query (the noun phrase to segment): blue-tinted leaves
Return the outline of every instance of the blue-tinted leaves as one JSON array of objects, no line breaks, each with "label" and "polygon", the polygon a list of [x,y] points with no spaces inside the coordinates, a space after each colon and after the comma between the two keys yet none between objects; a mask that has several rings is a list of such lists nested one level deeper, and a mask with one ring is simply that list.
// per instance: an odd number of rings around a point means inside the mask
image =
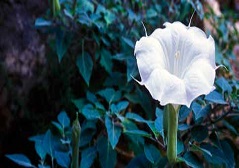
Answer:
[{"label": "blue-tinted leaves", "polygon": [[98,110],[93,107],[93,105],[89,104],[87,104],[87,106],[86,104],[82,110],[82,113],[86,119],[91,120],[97,119],[100,118],[100,114]]},{"label": "blue-tinted leaves", "polygon": [[204,107],[203,107],[199,104],[195,102],[194,102],[191,107],[193,111],[194,117],[194,118],[196,121],[200,119],[201,118],[203,118],[207,116],[211,111],[211,105],[209,104]]},{"label": "blue-tinted leaves", "polygon": [[62,111],[57,117],[57,118],[59,122],[62,126],[63,128],[71,126],[70,125],[70,120],[68,116],[65,111]]},{"label": "blue-tinted leaves", "polygon": [[115,114],[120,112],[124,110],[128,107],[129,103],[128,101],[120,101],[119,103],[115,104],[111,104],[110,107],[111,112],[115,113]]},{"label": "blue-tinted leaves", "polygon": [[96,131],[96,121],[92,120],[86,120],[82,125],[80,140],[80,147],[84,146],[90,143]]},{"label": "blue-tinted leaves", "polygon": [[229,95],[232,91],[232,88],[230,84],[228,82],[224,77],[219,77],[221,78],[217,79],[215,83],[221,88],[223,93],[227,92]]},{"label": "blue-tinted leaves", "polygon": [[110,88],[106,88],[106,89],[100,91],[97,93],[101,96],[110,104],[113,102],[118,101],[121,97],[121,92],[117,91],[113,90],[115,89]]},{"label": "blue-tinted leaves", "polygon": [[113,149],[114,149],[118,142],[121,134],[122,130],[119,126],[115,125],[115,123],[110,119],[108,115],[106,115],[105,118],[105,125],[107,130],[108,138]]},{"label": "blue-tinted leaves", "polygon": [[220,145],[219,147],[213,146],[210,144],[202,144],[201,147],[202,148],[207,150],[210,151],[210,152],[212,156],[208,155],[207,153],[203,153],[204,156],[206,160],[210,163],[214,165],[220,165],[224,164],[227,168],[235,167],[234,153],[231,147],[227,142],[228,141],[220,141]]},{"label": "blue-tinted leaves", "polygon": [[92,72],[93,66],[93,62],[91,57],[87,52],[83,52],[83,54],[82,54],[77,57],[76,64],[79,70],[79,71],[87,85],[89,86],[90,79]]},{"label": "blue-tinted leaves", "polygon": [[203,165],[202,164],[197,157],[193,152],[188,152],[184,154],[183,158],[180,158],[180,160],[182,160],[189,166],[195,168],[203,168]]},{"label": "blue-tinted leaves", "polygon": [[157,164],[158,161],[159,163],[160,156],[161,158],[159,150],[154,146],[152,145],[145,145],[144,148],[144,152],[147,159],[153,164]]},{"label": "blue-tinted leaves", "polygon": [[35,148],[36,152],[41,159],[42,160],[44,160],[46,156],[47,152],[43,145],[44,141],[43,142],[44,135],[39,135],[35,136],[28,139],[35,142]]},{"label": "blue-tinted leaves", "polygon": [[72,36],[73,35],[65,31],[63,31],[59,29],[58,30],[56,33],[56,51],[58,58],[58,60],[60,63],[67,50],[71,42]]},{"label": "blue-tinted leaves", "polygon": [[43,140],[43,145],[44,149],[47,153],[48,154],[49,154],[52,158],[54,154],[53,151],[54,153],[53,145],[52,134],[50,130],[48,130],[45,134]]},{"label": "blue-tinted leaves", "polygon": [[145,154],[140,154],[142,155],[139,155],[133,158],[129,163],[126,168],[137,168],[135,167],[140,168],[146,168],[151,167],[151,165],[147,158],[146,158]]},{"label": "blue-tinted leaves", "polygon": [[92,165],[97,155],[97,152],[96,147],[91,147],[87,148],[81,152],[81,157],[80,168],[90,168]]},{"label": "blue-tinted leaves", "polygon": [[132,42],[133,41],[125,37],[122,37],[122,39],[126,44],[132,48],[134,48],[134,43]]},{"label": "blue-tinted leaves", "polygon": [[213,103],[222,104],[227,104],[227,103],[224,99],[222,95],[223,94],[221,94],[218,92],[214,90],[215,91],[210,92],[209,94],[205,96],[205,100],[206,100]]},{"label": "blue-tinted leaves", "polygon": [[33,166],[28,158],[29,157],[24,156],[26,155],[20,154],[9,154],[7,155],[6,156],[6,157],[18,164],[25,167],[36,167],[34,166]]},{"label": "blue-tinted leaves", "polygon": [[65,152],[56,151],[55,153],[55,157],[56,161],[59,165],[63,167],[68,168],[70,164],[70,158],[69,153]]},{"label": "blue-tinted leaves", "polygon": [[100,63],[102,67],[104,67],[105,70],[110,74],[112,72],[113,62],[112,64],[112,60],[111,56],[112,57],[110,52],[106,50],[102,49],[100,55],[101,55],[100,59]]},{"label": "blue-tinted leaves", "polygon": [[163,111],[162,111],[158,108],[156,108],[156,115],[157,117],[155,121],[155,126],[156,130],[160,133],[160,135],[164,137],[164,133],[163,122]]},{"label": "blue-tinted leaves", "polygon": [[113,150],[110,144],[109,144],[107,139],[103,136],[102,136],[98,139],[97,144],[97,149],[99,156],[99,161],[102,168],[112,168],[114,167],[116,163],[116,159],[117,155],[116,151]]},{"label": "blue-tinted leaves", "polygon": [[191,133],[192,139],[198,142],[202,142],[203,140],[207,138],[208,134],[208,130],[206,126],[198,125],[199,126],[194,126],[191,131]]},{"label": "blue-tinted leaves", "polygon": [[125,117],[129,119],[131,119],[135,121],[145,123],[146,121],[146,120],[137,114],[132,112],[128,112]]},{"label": "blue-tinted leaves", "polygon": [[35,26],[38,27],[42,27],[51,26],[52,24],[52,22],[44,19],[45,18],[37,18],[35,21]]},{"label": "blue-tinted leaves", "polygon": [[190,109],[186,106],[182,106],[179,111],[179,121],[182,121],[186,119],[191,111],[191,109]]}]

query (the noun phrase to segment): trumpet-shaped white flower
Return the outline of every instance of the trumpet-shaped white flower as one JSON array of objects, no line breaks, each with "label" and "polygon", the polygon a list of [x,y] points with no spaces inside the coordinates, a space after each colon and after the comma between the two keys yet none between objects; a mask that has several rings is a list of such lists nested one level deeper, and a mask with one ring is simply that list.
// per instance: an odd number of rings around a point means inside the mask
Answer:
[{"label": "trumpet-shaped white flower", "polygon": [[190,106],[191,102],[197,97],[204,94],[207,94],[214,89],[213,85],[215,77],[215,71],[216,67],[215,62],[215,46],[213,38],[210,36],[207,38],[204,32],[200,28],[186,26],[180,22],[176,22],[172,23],[166,23],[163,25],[167,28],[162,29],[158,28],[149,36],[143,37],[138,41],[136,43],[134,52],[136,57],[141,80],[140,84],[145,85],[154,99],[159,100],[161,105],[172,104]]}]

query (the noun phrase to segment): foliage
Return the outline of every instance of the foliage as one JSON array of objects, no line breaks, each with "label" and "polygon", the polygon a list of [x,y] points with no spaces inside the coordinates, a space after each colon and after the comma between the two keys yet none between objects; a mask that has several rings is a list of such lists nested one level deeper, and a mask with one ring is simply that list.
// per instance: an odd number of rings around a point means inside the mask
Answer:
[{"label": "foliage", "polygon": [[[158,4],[156,0],[142,1],[137,0],[129,1],[118,0],[114,1],[107,1],[61,0],[59,12],[55,12],[50,8],[46,15],[36,19],[35,25],[42,33],[47,33],[48,41],[53,57],[58,59],[58,66],[65,70],[72,69],[81,79],[80,94],[76,94],[68,84],[73,96],[68,101],[72,102],[79,114],[81,126],[81,132],[79,146],[80,155],[79,162],[81,168],[98,167],[110,168],[120,164],[126,167],[167,167],[166,149],[167,143],[164,138],[163,121],[163,108],[149,96],[145,88],[139,86],[131,77],[138,75],[134,53],[134,44],[145,33],[141,21],[146,25],[148,33],[160,26],[167,21],[171,22],[179,20],[187,24],[194,9],[201,19],[211,17],[216,18],[215,27],[218,32],[215,36],[217,48],[216,56],[218,65],[224,65],[230,70],[229,58],[232,54],[232,46],[236,41],[231,32],[225,33],[224,22],[215,16],[212,12],[204,13],[201,1],[185,0],[172,2],[165,0]],[[238,152],[235,142],[238,132],[238,82],[232,77],[228,77],[228,73],[220,68],[215,82],[216,90],[205,96],[201,96],[193,102],[190,109],[182,105],[179,113],[178,146],[179,165],[183,166],[187,165],[191,167],[203,167],[207,165],[211,167],[236,167]],[[39,164],[34,166],[24,154],[9,154],[5,156],[21,166],[47,168],[56,165],[63,167],[70,167],[72,158],[72,119],[69,117],[74,115],[76,111],[63,111],[58,114],[57,121],[52,121],[52,127],[42,134],[29,138],[35,145],[35,151],[39,158]],[[62,81],[73,80],[69,78]]]}]

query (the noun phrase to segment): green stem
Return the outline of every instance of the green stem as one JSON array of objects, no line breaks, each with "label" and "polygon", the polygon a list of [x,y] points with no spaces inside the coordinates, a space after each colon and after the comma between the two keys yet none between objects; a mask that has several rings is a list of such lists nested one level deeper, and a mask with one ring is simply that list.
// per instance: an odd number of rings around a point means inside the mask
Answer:
[{"label": "green stem", "polygon": [[177,138],[178,120],[178,112],[179,107],[177,106],[174,107],[174,106],[170,104],[171,105],[167,105],[167,113],[168,111],[167,120],[167,139],[167,156],[170,164],[172,164],[176,162],[177,156]]}]

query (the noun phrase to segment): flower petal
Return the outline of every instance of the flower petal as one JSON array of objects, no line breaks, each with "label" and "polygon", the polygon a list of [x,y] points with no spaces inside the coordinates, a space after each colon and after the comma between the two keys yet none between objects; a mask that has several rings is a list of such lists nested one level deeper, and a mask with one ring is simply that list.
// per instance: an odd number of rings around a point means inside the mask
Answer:
[{"label": "flower petal", "polygon": [[165,65],[164,60],[165,56],[164,54],[161,46],[157,40],[153,38],[149,37],[143,37],[138,41],[136,42],[135,49],[135,54],[137,61],[137,63],[141,78],[142,82],[143,82],[148,79],[148,78],[152,72],[155,68],[164,68]]},{"label": "flower petal", "polygon": [[186,88],[187,96],[187,104],[189,104],[190,105],[193,100],[197,97],[201,95],[205,95],[209,93],[216,88],[213,85],[215,77],[215,68],[211,66],[211,64],[208,60],[204,59],[198,59],[197,61],[193,62],[190,66],[190,67],[186,73],[183,80],[184,80]]},{"label": "flower petal", "polygon": [[142,82],[149,91],[153,98],[157,100],[159,100],[161,105],[165,105],[169,103],[176,104],[185,104],[186,100],[186,91],[184,81],[171,74],[167,71],[163,69],[155,69],[151,74],[149,78],[146,81]]}]

